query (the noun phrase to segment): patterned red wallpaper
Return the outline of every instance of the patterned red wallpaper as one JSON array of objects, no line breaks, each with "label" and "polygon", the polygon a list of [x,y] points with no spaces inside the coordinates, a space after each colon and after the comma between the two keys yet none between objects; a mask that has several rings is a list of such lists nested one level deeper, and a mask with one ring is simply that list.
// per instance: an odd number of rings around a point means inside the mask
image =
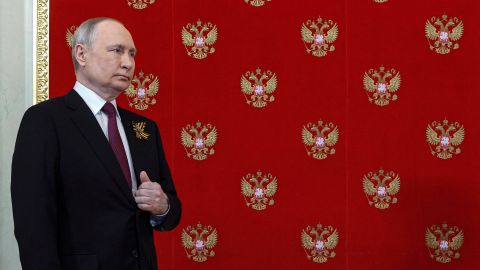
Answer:
[{"label": "patterned red wallpaper", "polygon": [[160,269],[350,269],[475,269],[479,267],[480,218],[478,214],[480,185],[479,156],[480,151],[479,99],[480,26],[475,22],[480,10],[479,1],[459,0],[349,0],[345,1],[309,0],[144,0],[66,1],[50,0],[50,97],[62,95],[71,89],[75,81],[67,38],[81,22],[90,17],[105,16],[117,18],[130,30],[139,52],[136,61],[136,79],[118,102],[122,106],[158,121],[177,189],[184,205],[184,215],[178,228],[171,232],[155,234]]}]

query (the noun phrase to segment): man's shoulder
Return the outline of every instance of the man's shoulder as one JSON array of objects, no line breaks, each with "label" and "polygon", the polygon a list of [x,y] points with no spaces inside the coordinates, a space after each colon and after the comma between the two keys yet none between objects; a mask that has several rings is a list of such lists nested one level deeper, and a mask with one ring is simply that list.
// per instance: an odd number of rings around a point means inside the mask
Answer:
[{"label": "man's shoulder", "polygon": [[36,104],[27,109],[26,114],[46,115],[53,114],[57,113],[59,110],[65,107],[64,96],[60,96],[62,97],[57,97],[46,100]]}]

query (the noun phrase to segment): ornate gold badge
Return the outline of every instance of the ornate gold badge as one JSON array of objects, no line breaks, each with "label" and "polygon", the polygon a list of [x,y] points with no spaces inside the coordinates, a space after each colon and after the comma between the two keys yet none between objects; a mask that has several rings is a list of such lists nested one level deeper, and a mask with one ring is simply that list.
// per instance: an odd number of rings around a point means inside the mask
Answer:
[{"label": "ornate gold badge", "polygon": [[150,74],[145,75],[142,70],[140,73],[133,78],[129,87],[125,91],[125,93],[129,102],[129,106],[133,106],[138,110],[145,110],[149,107],[147,106],[156,104],[155,94],[157,94],[159,87],[159,81],[157,76]]},{"label": "ornate gold badge", "polygon": [[327,158],[329,154],[331,155],[335,153],[335,149],[332,147],[337,143],[339,136],[339,131],[337,126],[330,122],[329,123],[319,120],[317,124],[309,123],[305,126],[303,126],[302,133],[302,138],[308,155],[320,160]]},{"label": "ornate gold badge", "polygon": [[338,243],[339,240],[338,231],[331,226],[327,226],[323,227],[322,224],[317,224],[316,227],[312,226],[308,226],[306,229],[302,230],[301,239],[302,245],[306,253],[308,259],[314,262],[318,263],[322,263],[326,262],[330,258],[334,258],[336,254],[334,250]]},{"label": "ornate gold badge", "polygon": [[244,2],[251,5],[251,6],[258,7],[265,5],[266,2],[270,2],[272,0],[244,0]]},{"label": "ornate gold badge", "polygon": [[374,172],[369,172],[363,176],[363,189],[369,203],[369,205],[373,206],[379,209],[387,209],[391,204],[395,204],[399,200],[394,196],[400,191],[400,176],[396,173],[392,171],[386,173],[383,169],[379,169],[378,173]]},{"label": "ornate gold badge", "polygon": [[248,71],[242,75],[241,80],[241,87],[248,105],[251,105],[256,108],[261,108],[266,106],[269,102],[273,102],[275,98],[274,99],[273,93],[277,87],[277,75],[269,70],[263,71],[258,67],[255,72]]},{"label": "ornate gold badge", "polygon": [[267,205],[274,206],[274,201],[273,197],[277,190],[278,185],[276,177],[275,177],[269,173],[264,174],[259,171],[255,174],[251,174],[249,173],[242,178],[241,183],[241,189],[245,199],[246,205],[251,208],[257,210],[262,210],[266,209]]},{"label": "ornate gold badge", "polygon": [[388,105],[392,101],[396,101],[399,97],[394,93],[400,88],[401,80],[400,73],[394,69],[386,69],[382,66],[378,69],[371,69],[364,73],[363,82],[364,88],[368,97],[369,101],[379,106],[384,106]]},{"label": "ornate gold badge", "polygon": [[447,159],[452,158],[453,154],[457,155],[461,153],[461,150],[459,146],[463,141],[465,136],[465,131],[463,126],[457,122],[450,122],[446,119],[441,122],[434,121],[427,126],[426,133],[426,139],[429,145],[432,155],[435,155],[439,158],[443,159]]},{"label": "ornate gold badge", "polygon": [[155,0],[127,0],[128,6],[132,7],[136,9],[141,10],[147,8],[149,4],[154,4],[155,2]]},{"label": "ornate gold badge", "polygon": [[216,50],[211,46],[217,41],[217,27],[211,23],[202,23],[199,19],[196,24],[189,23],[182,28],[182,42],[184,45],[188,55],[196,59],[203,59],[207,57],[208,53],[213,54]]},{"label": "ornate gold badge", "polygon": [[138,122],[132,121],[133,129],[135,133],[137,139],[144,140],[148,140],[148,139],[150,135],[149,133],[144,132],[144,130],[146,126],[146,122]]},{"label": "ornate gold badge", "polygon": [[301,34],[307,53],[311,54],[318,57],[322,57],[328,54],[326,52],[333,52],[335,49],[334,43],[338,36],[338,25],[331,20],[324,20],[320,17],[315,21],[309,20],[302,24]]},{"label": "ornate gold badge", "polygon": [[443,14],[441,18],[433,17],[426,21],[425,30],[426,36],[430,46],[429,45],[430,50],[434,51],[440,54],[448,54],[453,49],[458,49],[459,45],[457,41],[462,37],[464,29],[463,22],[456,17],[449,17]]},{"label": "ornate gold badge", "polygon": [[213,145],[217,142],[217,131],[216,127],[210,124],[202,125],[201,121],[196,121],[198,122],[194,125],[189,124],[182,128],[181,135],[182,145],[184,146],[187,156],[191,157],[195,160],[202,160],[206,159],[209,155],[213,155],[214,153]]},{"label": "ornate gold badge", "polygon": [[188,259],[190,259],[196,262],[205,262],[210,257],[216,256],[213,250],[217,243],[218,235],[216,229],[209,225],[203,226],[200,222],[195,226],[187,226],[182,232],[182,242]]},{"label": "ornate gold badge", "polygon": [[464,236],[463,231],[456,226],[450,227],[446,224],[442,224],[441,226],[435,225],[430,226],[426,231],[425,236],[425,242],[427,247],[429,251],[430,257],[436,261],[442,263],[447,263],[451,262],[452,258],[458,259],[460,257],[460,253],[458,251],[463,244],[464,240]]},{"label": "ornate gold badge", "polygon": [[66,34],[66,42],[69,47],[72,48],[73,40],[73,36],[77,28],[77,26],[71,26],[71,27],[67,29]]}]

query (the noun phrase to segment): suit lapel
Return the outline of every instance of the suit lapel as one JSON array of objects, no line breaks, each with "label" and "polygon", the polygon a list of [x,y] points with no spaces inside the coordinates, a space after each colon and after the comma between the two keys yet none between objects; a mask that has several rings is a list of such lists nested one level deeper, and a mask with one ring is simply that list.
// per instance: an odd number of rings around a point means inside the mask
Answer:
[{"label": "suit lapel", "polygon": [[118,109],[122,122],[126,135],[129,146],[131,156],[134,169],[134,173],[136,177],[137,181],[137,187],[140,186],[141,182],[139,178],[140,170],[142,170],[139,165],[139,161],[141,160],[141,156],[138,145],[139,141],[135,136],[133,128],[133,121],[136,120],[132,118],[130,114],[126,113],[123,109],[119,108]]},{"label": "suit lapel", "polygon": [[91,147],[96,154],[97,157],[101,162],[113,178],[118,187],[130,202],[135,204],[131,189],[129,187],[114,153],[106,137],[98,123],[98,122],[90,109],[80,96],[72,89],[65,97],[67,107],[71,108],[73,111],[71,115],[72,120]]}]

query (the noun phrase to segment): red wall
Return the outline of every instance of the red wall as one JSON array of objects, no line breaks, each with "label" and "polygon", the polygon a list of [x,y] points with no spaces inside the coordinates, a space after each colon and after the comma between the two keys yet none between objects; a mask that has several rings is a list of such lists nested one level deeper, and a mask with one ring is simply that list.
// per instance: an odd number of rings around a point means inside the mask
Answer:
[{"label": "red wall", "polygon": [[[480,5],[478,1],[458,0],[391,0],[382,4],[369,0],[326,1],[322,0],[273,0],[260,7],[254,7],[241,0],[158,0],[141,10],[129,6],[126,0],[85,1],[73,0],[68,1],[50,0],[50,97],[60,96],[70,90],[75,81],[69,49],[65,41],[66,30],[90,17],[105,16],[120,19],[131,32],[139,52],[136,61],[136,75],[141,71],[158,77],[160,85],[155,104],[142,111],[130,109],[158,121],[168,159],[185,210],[179,228],[171,232],[156,234],[159,269],[319,269],[478,269],[480,220],[476,210],[480,205],[477,194],[480,190],[479,151],[480,126],[477,121],[480,78],[478,74],[480,28],[477,21]],[[445,160],[432,155],[425,136],[428,123],[446,119],[463,125],[466,137],[460,145],[461,153]],[[464,33],[458,42],[460,46],[444,56],[430,50],[425,33],[425,22],[433,16],[439,17],[445,13],[463,21]],[[464,243],[458,250],[460,257],[445,265],[431,258],[424,238],[427,227],[444,224],[458,227],[464,233]],[[380,168],[398,173],[402,185],[396,196],[398,202],[383,210],[370,206],[362,187],[363,176],[370,172],[377,172]],[[399,98],[384,107],[369,102],[363,83],[364,74],[370,69],[378,69],[381,65],[401,72],[401,85],[397,92]],[[258,68],[275,72],[279,84],[273,95],[275,100],[262,109],[246,104],[240,85],[241,75]],[[321,119],[338,126],[339,135],[334,154],[320,161],[309,156],[302,141],[302,128],[310,122],[315,123]],[[334,21],[338,25],[339,35],[334,42],[335,50],[320,58],[307,53],[301,35],[302,24],[320,17]],[[333,250],[337,255],[321,265],[308,259],[300,238],[303,229],[320,224],[337,229],[339,243]],[[187,157],[180,135],[183,127],[198,121],[214,125],[218,133],[214,154],[201,161]],[[274,204],[260,211],[247,207],[241,188],[242,176],[259,171],[275,176],[279,187],[273,196]],[[188,259],[181,238],[183,230],[200,222],[216,229],[219,238],[213,249],[216,255],[201,263]],[[200,60],[187,55],[181,36],[183,27],[198,20],[216,25],[219,37],[213,45],[215,52]],[[127,96],[118,97],[119,104],[128,109]]]}]

